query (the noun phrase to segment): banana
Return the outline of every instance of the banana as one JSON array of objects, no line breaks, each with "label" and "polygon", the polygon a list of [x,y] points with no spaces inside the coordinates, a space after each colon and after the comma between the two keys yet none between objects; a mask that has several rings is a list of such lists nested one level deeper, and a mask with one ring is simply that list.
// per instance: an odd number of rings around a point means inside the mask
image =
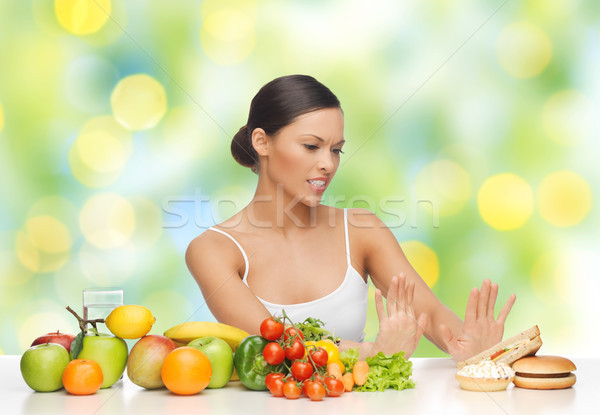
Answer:
[{"label": "banana", "polygon": [[200,322],[186,322],[175,326],[165,331],[164,335],[174,341],[178,346],[182,345],[186,345],[193,340],[202,337],[211,336],[220,338],[226,341],[234,351],[245,337],[249,336],[249,333],[236,327],[221,323],[202,321]]}]

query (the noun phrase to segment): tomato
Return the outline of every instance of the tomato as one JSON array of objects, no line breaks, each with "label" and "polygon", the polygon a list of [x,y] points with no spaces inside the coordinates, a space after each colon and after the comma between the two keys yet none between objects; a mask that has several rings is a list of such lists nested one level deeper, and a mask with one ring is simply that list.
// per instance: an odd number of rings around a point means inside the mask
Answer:
[{"label": "tomato", "polygon": [[268,340],[273,341],[277,340],[283,335],[284,329],[284,324],[281,322],[276,320],[270,317],[264,320],[263,320],[260,326],[260,332],[262,337]]},{"label": "tomato", "polygon": [[326,387],[328,396],[337,397],[343,394],[345,387],[343,381],[334,378],[328,377],[324,378],[324,383]]},{"label": "tomato", "polygon": [[268,388],[269,386],[269,385],[273,380],[278,378],[280,379],[284,377],[284,374],[279,372],[272,372],[267,375],[265,379],[265,384]]},{"label": "tomato", "polygon": [[310,353],[310,357],[311,357],[316,366],[321,367],[327,365],[328,359],[328,355],[327,351],[323,348],[321,347],[316,348],[318,349],[311,349],[309,353]]},{"label": "tomato", "polygon": [[310,363],[296,360],[292,365],[291,370],[292,376],[298,381],[302,382],[311,377],[313,373],[313,367]]},{"label": "tomato", "polygon": [[334,361],[338,361],[340,360],[338,347],[331,341],[329,340],[321,340],[317,342],[316,341],[316,346],[324,348],[327,352],[328,356],[328,360],[327,362],[328,364]]},{"label": "tomato", "polygon": [[302,334],[301,330],[294,328],[296,327],[291,326],[291,327],[286,328],[284,332],[284,342],[286,342],[287,343],[290,338],[293,339],[297,336],[301,337],[300,338],[300,339],[304,339],[303,332]]},{"label": "tomato", "polygon": [[276,342],[269,342],[263,350],[263,357],[267,363],[273,365],[277,365],[283,362],[285,358],[285,353],[282,347]]},{"label": "tomato", "polygon": [[[283,393],[286,398],[291,399],[296,399],[300,396],[301,392],[301,388],[298,385],[295,380],[288,380],[290,381],[286,381],[283,385]],[[275,380],[272,384],[276,382]]]},{"label": "tomato", "polygon": [[285,351],[285,356],[288,360],[292,361],[303,358],[305,351],[304,345],[303,345],[301,341],[296,339],[297,340],[294,340],[291,346],[286,348]]},{"label": "tomato", "polygon": [[326,392],[325,387],[321,384],[317,382],[309,382],[304,391],[307,396],[313,401],[321,401],[326,394]]},{"label": "tomato", "polygon": [[285,384],[283,380],[283,374],[282,376],[274,377],[270,380],[267,386],[270,392],[271,392],[273,396],[280,397],[284,396],[284,386]]}]

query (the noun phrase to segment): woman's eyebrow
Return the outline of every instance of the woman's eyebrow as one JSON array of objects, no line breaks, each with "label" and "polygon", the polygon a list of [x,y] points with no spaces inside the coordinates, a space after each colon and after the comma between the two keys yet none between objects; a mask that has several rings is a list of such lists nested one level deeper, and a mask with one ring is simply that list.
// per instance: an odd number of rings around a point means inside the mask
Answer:
[{"label": "woman's eyebrow", "polygon": [[[308,133],[309,134],[302,134],[302,136],[311,136],[319,140],[319,141],[324,142],[325,140],[317,135]],[[344,138],[337,143],[333,145],[337,145],[345,143],[345,142]]]}]

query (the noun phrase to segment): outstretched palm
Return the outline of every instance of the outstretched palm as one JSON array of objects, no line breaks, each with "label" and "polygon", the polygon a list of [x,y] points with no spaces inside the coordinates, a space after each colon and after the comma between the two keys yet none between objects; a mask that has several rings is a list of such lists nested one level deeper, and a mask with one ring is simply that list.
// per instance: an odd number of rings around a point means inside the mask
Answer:
[{"label": "outstretched palm", "polygon": [[489,279],[485,279],[480,290],[476,287],[471,290],[467,305],[464,323],[459,333],[455,334],[445,325],[441,325],[440,329],[445,342],[448,353],[458,362],[466,359],[494,345],[502,340],[505,321],[515,301],[515,294],[511,295],[500,311],[498,318],[494,318],[494,309],[498,292],[497,284],[491,284]]}]

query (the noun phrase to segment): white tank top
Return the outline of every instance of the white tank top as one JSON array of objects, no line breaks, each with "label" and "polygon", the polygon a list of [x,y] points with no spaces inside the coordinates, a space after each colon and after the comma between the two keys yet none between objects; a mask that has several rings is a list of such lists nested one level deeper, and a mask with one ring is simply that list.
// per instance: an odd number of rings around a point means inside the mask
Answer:
[{"label": "white tank top", "polygon": [[[325,324],[325,328],[341,339],[362,342],[365,336],[364,330],[367,316],[368,285],[357,270],[351,266],[347,218],[347,210],[344,208],[344,220],[347,269],[343,282],[333,291],[321,298],[307,302],[285,305],[272,303],[257,297],[272,315],[282,315],[282,308],[293,322],[302,322],[309,317],[319,318]],[[243,281],[248,286],[247,280],[249,265],[248,257],[240,244],[229,234],[219,229],[212,227],[207,229],[221,233],[231,239],[241,251],[245,262],[245,269]]]}]

